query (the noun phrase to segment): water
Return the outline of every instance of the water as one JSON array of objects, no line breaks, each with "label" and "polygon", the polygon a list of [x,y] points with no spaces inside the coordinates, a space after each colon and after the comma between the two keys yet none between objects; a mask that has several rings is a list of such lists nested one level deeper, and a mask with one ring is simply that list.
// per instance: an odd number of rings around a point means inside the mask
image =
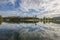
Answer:
[{"label": "water", "polygon": [[40,22],[36,23],[8,23],[2,22],[4,23],[0,24],[0,40],[60,40],[60,24],[58,23],[44,23]]}]

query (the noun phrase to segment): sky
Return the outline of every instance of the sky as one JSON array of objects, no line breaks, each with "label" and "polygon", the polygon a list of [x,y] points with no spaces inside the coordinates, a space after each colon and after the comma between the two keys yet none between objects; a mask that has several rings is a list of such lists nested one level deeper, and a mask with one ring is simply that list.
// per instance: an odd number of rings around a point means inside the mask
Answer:
[{"label": "sky", "polygon": [[43,16],[48,16],[46,15],[50,16],[56,14],[60,14],[60,0],[0,0],[0,15],[5,16],[33,16],[37,15],[38,17]]}]

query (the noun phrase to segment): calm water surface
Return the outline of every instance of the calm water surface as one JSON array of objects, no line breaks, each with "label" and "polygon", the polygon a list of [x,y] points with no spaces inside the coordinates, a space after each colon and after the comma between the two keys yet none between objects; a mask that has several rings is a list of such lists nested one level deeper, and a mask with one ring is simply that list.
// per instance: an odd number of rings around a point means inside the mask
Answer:
[{"label": "calm water surface", "polygon": [[46,24],[39,22],[35,24],[33,23],[6,23],[2,22],[4,23],[0,24],[0,40],[60,40],[60,24],[54,23],[44,23]]}]

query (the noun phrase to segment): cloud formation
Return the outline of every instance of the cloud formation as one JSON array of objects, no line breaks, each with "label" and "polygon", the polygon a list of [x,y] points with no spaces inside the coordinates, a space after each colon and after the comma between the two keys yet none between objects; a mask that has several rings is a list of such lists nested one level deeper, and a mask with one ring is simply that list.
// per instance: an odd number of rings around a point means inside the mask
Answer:
[{"label": "cloud formation", "polygon": [[12,11],[16,11],[18,15],[20,13],[21,14],[25,14],[23,15],[27,14],[26,15],[28,14],[33,15],[47,15],[56,14],[60,14],[60,0],[56,1],[58,0],[7,0],[3,1],[5,0],[0,0],[0,11],[8,11],[9,9],[10,13]]}]

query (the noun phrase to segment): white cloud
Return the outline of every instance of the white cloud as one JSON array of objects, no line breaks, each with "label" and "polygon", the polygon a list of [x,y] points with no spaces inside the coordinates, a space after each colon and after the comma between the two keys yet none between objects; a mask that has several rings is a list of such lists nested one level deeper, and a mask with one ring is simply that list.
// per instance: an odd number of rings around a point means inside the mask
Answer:
[{"label": "white cloud", "polygon": [[13,4],[15,4],[16,0],[8,0]]},{"label": "white cloud", "polygon": [[0,15],[5,16],[16,16],[18,12],[16,11],[0,11]]},{"label": "white cloud", "polygon": [[59,14],[60,13],[59,9],[60,11],[60,0],[22,0],[22,3],[19,5],[24,9],[26,10],[24,11],[28,11],[28,9],[33,9],[38,10],[42,8],[46,9],[41,11],[43,11],[43,13],[46,13],[53,14],[51,13],[55,14]]},{"label": "white cloud", "polygon": [[[30,15],[41,15],[42,13],[43,15],[52,15],[53,14],[54,15],[54,14],[60,14],[60,0],[21,0],[21,2],[19,3],[20,7],[17,9],[17,14],[24,14],[24,15],[30,14]],[[8,0],[8,2],[11,2],[13,5],[15,5],[15,3],[17,0]],[[29,13],[29,9],[34,9],[36,12],[31,12],[31,13]],[[2,2],[0,1],[0,5],[7,3],[7,1]],[[20,10],[18,10],[19,8]],[[14,14],[13,12],[12,14]],[[11,13],[11,11],[10,12]],[[22,10],[22,11],[21,11]],[[25,13],[24,13],[25,12]]]}]

